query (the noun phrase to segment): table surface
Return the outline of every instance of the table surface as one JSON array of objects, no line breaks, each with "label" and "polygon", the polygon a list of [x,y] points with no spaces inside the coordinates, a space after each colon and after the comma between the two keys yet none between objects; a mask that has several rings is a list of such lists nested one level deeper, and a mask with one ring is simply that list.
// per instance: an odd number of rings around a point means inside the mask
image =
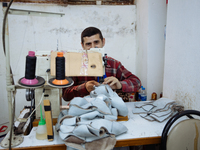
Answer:
[{"label": "table surface", "polygon": [[[141,145],[154,144],[159,144],[161,141],[161,135],[164,127],[167,121],[167,120],[161,123],[154,121],[152,122],[145,119],[136,114],[131,113],[133,108],[134,110],[134,103],[139,103],[137,102],[127,102],[126,104],[128,108],[129,112],[128,116],[129,120],[127,121],[121,121],[121,123],[125,125],[128,129],[127,133],[125,133],[116,137],[117,140],[116,147],[129,146]],[[24,136],[24,140],[25,141],[15,148],[26,149],[28,146],[28,149],[32,149],[30,148],[37,149],[34,147],[38,147],[38,149],[39,149],[45,145],[46,148],[46,146],[53,147],[58,146],[57,149],[66,149],[64,143],[60,138],[57,132],[54,131],[54,141],[48,142],[48,140],[37,140],[36,137],[36,133],[37,127],[34,127],[28,136]],[[1,150],[3,148],[1,147],[0,147]],[[59,148],[59,147],[63,147],[64,148]]]}]

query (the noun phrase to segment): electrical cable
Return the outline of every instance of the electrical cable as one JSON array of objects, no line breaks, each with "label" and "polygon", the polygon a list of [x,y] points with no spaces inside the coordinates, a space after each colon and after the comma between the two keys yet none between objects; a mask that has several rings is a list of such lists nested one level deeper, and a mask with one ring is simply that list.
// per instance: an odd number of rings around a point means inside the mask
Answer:
[{"label": "electrical cable", "polygon": [[[5,12],[3,20],[2,33],[2,38],[3,48],[5,56],[6,56],[6,52],[5,41],[5,33],[6,21],[8,13],[12,3],[13,3],[14,0],[11,0]],[[13,76],[11,77],[12,79],[12,85],[14,85],[14,80]],[[12,70],[10,66],[10,73],[12,74]]]},{"label": "electrical cable", "polygon": [[[5,40],[5,31],[6,21],[9,9],[14,0],[11,0],[8,6],[4,15],[2,30],[2,36],[3,48],[5,56],[6,56]],[[15,105],[13,105],[11,122],[10,129],[10,137],[9,146],[9,150],[11,150],[12,135],[12,128],[14,120],[14,115],[15,113],[14,109],[15,111]],[[12,75],[11,79],[12,79],[11,82],[13,86],[14,84],[14,79]],[[10,73],[12,74],[12,70],[10,66]],[[15,102],[15,97],[14,99],[14,104]],[[14,91],[13,94],[14,96]]]},{"label": "electrical cable", "polygon": [[40,101],[36,107],[29,116],[28,118],[18,118],[17,121],[22,122],[26,122],[36,110],[38,108],[42,101],[44,96],[45,89],[43,89],[42,97],[41,97]]}]

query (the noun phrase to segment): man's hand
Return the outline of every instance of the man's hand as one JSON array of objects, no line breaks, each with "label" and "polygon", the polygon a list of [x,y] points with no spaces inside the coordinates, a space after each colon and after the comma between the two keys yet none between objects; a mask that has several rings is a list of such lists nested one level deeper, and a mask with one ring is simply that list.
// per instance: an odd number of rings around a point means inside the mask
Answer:
[{"label": "man's hand", "polygon": [[85,87],[86,85],[86,88],[89,93],[94,90],[94,86],[100,85],[99,84],[99,83],[93,80],[86,82]]},{"label": "man's hand", "polygon": [[105,78],[103,84],[107,84],[113,89],[121,89],[122,87],[122,86],[118,79],[112,76],[110,77]]}]

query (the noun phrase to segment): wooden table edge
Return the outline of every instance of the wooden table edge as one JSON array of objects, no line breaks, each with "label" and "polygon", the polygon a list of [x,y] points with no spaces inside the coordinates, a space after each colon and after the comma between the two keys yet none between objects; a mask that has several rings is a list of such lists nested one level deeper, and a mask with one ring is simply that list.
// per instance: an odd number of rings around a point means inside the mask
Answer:
[{"label": "wooden table edge", "polygon": [[[154,137],[138,138],[131,139],[117,140],[115,147],[119,147],[134,146],[143,145],[156,144],[160,144],[161,142],[161,136],[158,136]],[[53,149],[60,150],[66,150],[66,145],[64,144],[53,144],[55,145],[50,145],[34,146],[27,147],[11,148],[14,150],[31,150],[29,149],[34,150],[55,150]]]}]

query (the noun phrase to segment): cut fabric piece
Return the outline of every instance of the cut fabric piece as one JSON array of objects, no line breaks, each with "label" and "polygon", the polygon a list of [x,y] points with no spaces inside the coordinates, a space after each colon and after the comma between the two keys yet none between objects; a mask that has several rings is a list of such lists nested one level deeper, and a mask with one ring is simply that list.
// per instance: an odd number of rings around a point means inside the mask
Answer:
[{"label": "cut fabric piece", "polygon": [[97,107],[97,110],[102,113],[105,114],[111,115],[111,110],[110,109],[105,102],[101,99],[100,100],[97,96],[97,98],[91,102],[92,105]]},{"label": "cut fabric piece", "polygon": [[118,116],[117,109],[115,108],[111,108],[111,111],[113,115],[117,117]]},{"label": "cut fabric piece", "polygon": [[154,116],[159,117],[165,116],[171,113],[172,111],[173,113],[172,106],[173,105],[169,105],[168,109],[167,109],[164,111],[158,111],[154,113],[152,113]]},{"label": "cut fabric piece", "polygon": [[72,105],[76,105],[81,106],[86,104],[89,102],[87,100],[81,97],[76,97],[73,99],[74,100],[69,103]]},{"label": "cut fabric piece", "polygon": [[116,139],[114,135],[113,135],[109,137],[108,137],[98,140],[91,142],[87,142],[85,145],[85,149],[88,150],[97,150],[98,147],[98,150],[110,150],[114,148],[112,147],[114,147],[116,143]]},{"label": "cut fabric piece", "polygon": [[80,117],[74,117],[66,115],[65,118],[62,123],[65,125],[72,126],[70,125],[75,125],[76,123],[80,121]]},{"label": "cut fabric piece", "polygon": [[75,126],[63,125],[62,126],[61,124],[60,129],[63,133],[72,133],[75,128]]},{"label": "cut fabric piece", "polygon": [[141,107],[146,111],[151,111],[155,106],[151,104],[148,104]]},{"label": "cut fabric piece", "polygon": [[163,116],[161,116],[159,117],[153,114],[150,114],[150,117],[154,118],[156,121],[161,122],[162,122],[167,119],[175,113],[172,111],[171,112]]},{"label": "cut fabric piece", "polygon": [[86,146],[83,144],[78,144],[69,142],[65,142],[65,143],[67,146],[67,150],[86,150],[84,147]]},{"label": "cut fabric piece", "polygon": [[111,92],[108,91],[107,86],[108,85],[104,85],[102,84],[98,86],[97,87],[96,85],[94,90],[90,92],[90,96],[92,97],[96,97],[101,94],[102,94],[108,97],[112,96],[112,93],[114,92],[109,91]]},{"label": "cut fabric piece", "polygon": [[86,114],[84,114],[80,116],[81,120],[82,121],[91,120],[97,118],[95,117],[102,118],[103,118],[103,114],[101,114],[97,111],[92,111],[94,112],[90,112]]},{"label": "cut fabric piece", "polygon": [[107,132],[111,133],[112,128],[113,124],[112,126],[113,122],[105,119],[97,119],[99,120],[95,120],[91,122],[90,126],[94,128],[95,129],[101,129],[99,128],[104,127],[107,131]]},{"label": "cut fabric piece", "polygon": [[175,112],[183,110],[184,108],[183,106],[176,103],[175,100],[173,100],[165,98],[161,98],[157,100],[143,103],[145,102],[138,102],[135,104],[135,108],[133,108],[132,112],[135,114],[140,114],[141,117],[146,119],[150,121],[155,121],[162,122],[167,119],[175,113]]},{"label": "cut fabric piece", "polygon": [[156,120],[147,114],[140,114],[141,117],[149,121],[154,121]]},{"label": "cut fabric piece", "polygon": [[153,102],[154,107],[155,105],[156,110],[153,111],[156,111],[161,110],[165,108],[167,105],[175,103],[175,100],[173,100],[166,98],[161,98]]},{"label": "cut fabric piece", "polygon": [[88,108],[82,108],[76,105],[70,105],[70,106],[69,110],[68,115],[76,116],[80,116],[80,115],[84,114],[97,110],[97,107],[93,106],[89,106]]},{"label": "cut fabric piece", "polygon": [[[76,136],[81,137],[92,137],[96,136],[96,135],[90,132],[90,129],[89,131],[87,125],[80,125],[78,126],[77,126],[73,132]],[[102,132],[103,131],[99,130],[97,132],[98,134]],[[102,134],[104,134],[103,132]]]},{"label": "cut fabric piece", "polygon": [[115,97],[110,97],[112,106],[118,110],[118,114],[121,116],[127,116],[128,114],[128,110],[125,103],[123,101],[121,97],[117,96]]},{"label": "cut fabric piece", "polygon": [[142,108],[133,108],[132,111],[133,114],[146,114],[148,112]]},{"label": "cut fabric piece", "polygon": [[78,144],[84,144],[86,142],[84,140],[80,139],[75,136],[68,136],[70,137],[66,138],[65,142],[68,142]]},{"label": "cut fabric piece", "polygon": [[64,141],[67,146],[67,149],[73,150],[77,149],[84,150],[96,150],[98,145],[98,150],[109,150],[113,148],[116,142],[115,136],[117,136],[127,132],[128,129],[122,123],[116,122],[118,114],[122,116],[128,116],[128,109],[122,99],[107,85],[101,85],[95,88],[95,90],[90,93],[90,97],[87,96],[83,98],[77,97],[71,100],[69,107],[69,110],[65,112],[61,111],[56,125],[56,129],[59,133],[60,138]]},{"label": "cut fabric piece", "polygon": [[106,115],[105,114],[104,119],[112,121],[115,121],[119,118],[117,116],[111,115]]},{"label": "cut fabric piece", "polygon": [[136,108],[141,108],[141,107],[146,105],[149,104],[153,104],[153,101],[139,101],[141,102],[137,102],[134,104]]},{"label": "cut fabric piece", "polygon": [[68,141],[64,143],[67,145],[67,150],[98,150],[96,149],[101,150],[109,150],[113,149],[116,143],[116,139],[114,135],[109,136],[111,137],[106,137],[101,139],[90,142],[84,143],[86,144],[80,143],[75,143],[74,141],[72,142],[68,142]]}]

